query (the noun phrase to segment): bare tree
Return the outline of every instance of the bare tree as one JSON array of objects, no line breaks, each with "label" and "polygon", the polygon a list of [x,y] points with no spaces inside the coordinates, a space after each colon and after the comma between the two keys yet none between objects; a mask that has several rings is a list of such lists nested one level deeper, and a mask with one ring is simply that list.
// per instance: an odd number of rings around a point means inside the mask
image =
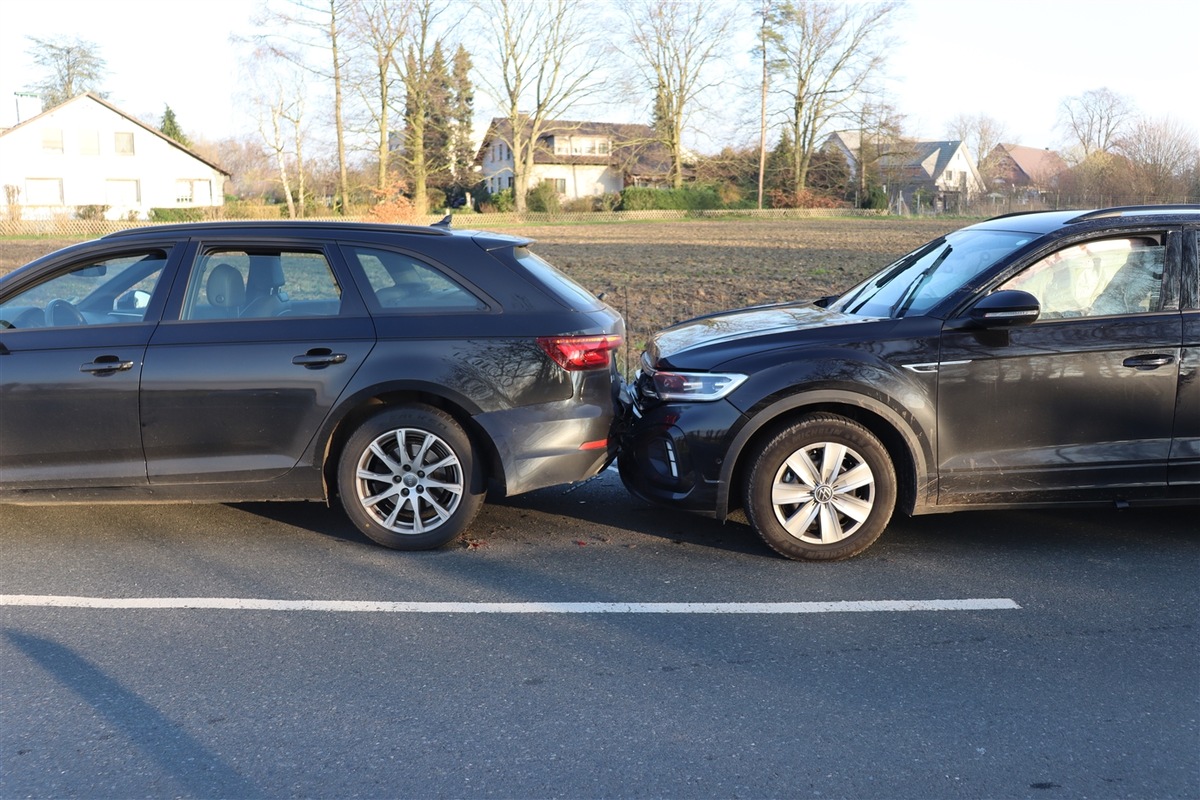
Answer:
[{"label": "bare tree", "polygon": [[445,3],[434,0],[417,0],[413,22],[402,72],[405,91],[404,134],[404,149],[401,157],[410,180],[414,206],[417,214],[426,214],[428,207],[428,185],[430,176],[440,165],[432,164],[433,155],[427,148],[430,120],[436,100],[442,96],[435,84],[441,77],[435,67],[435,52],[440,59],[441,39],[434,34],[437,20],[447,7]]},{"label": "bare tree", "polygon": [[493,46],[483,51],[488,58],[479,73],[482,86],[498,105],[508,123],[508,143],[514,158],[513,184],[517,211],[524,211],[539,140],[546,134],[554,120],[562,115],[575,103],[598,91],[600,86],[597,61],[587,57],[596,28],[588,14],[589,7],[579,0],[477,0],[479,11],[491,33]]},{"label": "bare tree", "polygon": [[777,37],[770,23],[775,0],[759,0],[760,5],[757,14],[759,21],[759,42],[756,49],[761,61],[760,100],[759,156],[757,190],[757,208],[763,210],[764,189],[767,158],[768,114],[768,100],[770,80],[770,67],[771,47]]},{"label": "bare tree", "polygon": [[948,123],[946,134],[951,139],[962,141],[976,160],[976,165],[982,178],[989,186],[996,160],[993,156],[994,148],[1009,138],[1008,130],[1001,121],[982,113],[977,114],[959,114]]},{"label": "bare tree", "polygon": [[[289,155],[287,122],[296,126],[303,113],[303,99],[294,97],[289,97],[282,84],[278,84],[274,95],[269,98],[262,98],[265,113],[260,115],[259,130],[265,144],[274,159],[279,180],[288,210],[289,218],[294,219],[300,216],[292,189],[292,180],[289,169]],[[303,175],[302,163],[296,160],[296,173]],[[295,142],[300,139],[298,129],[292,138]],[[303,196],[300,200],[300,208],[303,209]]]},{"label": "bare tree", "polygon": [[[313,74],[331,81],[334,100],[333,105],[338,171],[338,182],[335,204],[338,213],[344,213],[349,197],[344,105],[344,78],[348,57],[342,48],[343,28],[350,11],[351,0],[287,0],[287,10],[273,11],[264,6],[264,12],[257,21],[260,27],[270,32],[255,35],[254,40],[259,48],[296,65]],[[315,48],[326,52],[329,60],[324,67],[310,56]]]},{"label": "bare tree", "polygon": [[869,196],[871,186],[895,185],[902,179],[904,169],[915,151],[912,141],[904,136],[904,118],[891,104],[876,102],[864,102],[856,116],[856,136],[853,141],[857,146],[855,156],[857,169],[854,176],[857,182],[856,198],[860,203]]},{"label": "bare tree", "polygon": [[853,116],[851,104],[858,100],[884,62],[888,27],[901,5],[899,0],[866,4],[849,4],[824,0],[784,0],[773,10],[772,25],[778,36],[776,53],[778,68],[785,80],[782,91],[789,104],[786,126],[794,143],[793,181],[796,193],[805,190],[809,165],[820,143],[819,139],[834,120]]},{"label": "bare tree", "polygon": [[305,153],[308,137],[306,111],[307,106],[305,68],[266,49],[261,49],[255,52],[248,65],[252,85],[251,100],[257,117],[259,138],[267,156],[291,218],[303,216],[307,191]]},{"label": "bare tree", "polygon": [[376,189],[382,192],[388,188],[391,182],[389,171],[392,125],[392,90],[402,78],[403,44],[409,34],[412,11],[412,0],[351,0],[347,20],[346,39],[354,42],[370,55],[368,74],[361,77],[352,74],[350,80],[359,90],[373,125],[377,160]]},{"label": "bare tree", "polygon": [[734,15],[725,10],[714,11],[709,0],[623,0],[622,8],[630,28],[629,40],[645,85],[654,93],[655,133],[671,154],[671,183],[676,188],[682,186],[685,154],[683,139],[688,109],[699,96],[713,85],[707,68],[719,55]]},{"label": "bare tree", "polygon": [[1081,95],[1064,99],[1060,105],[1059,126],[1069,151],[1074,150],[1073,159],[1076,163],[1083,162],[1095,153],[1111,153],[1134,116],[1134,107],[1129,99],[1103,87],[1086,91]]},{"label": "bare tree", "polygon": [[1198,144],[1197,133],[1180,122],[1170,117],[1160,119],[1140,118],[1130,124],[1127,134],[1115,146],[1116,151],[1129,161],[1133,192],[1146,198],[1168,199],[1185,195],[1188,188],[1187,184],[1197,156]]},{"label": "bare tree", "polygon": [[41,95],[44,108],[49,109],[85,92],[97,90],[106,73],[106,61],[99,54],[99,48],[97,44],[77,37],[73,39],[61,38],[51,40],[27,37],[32,44],[29,53],[35,66],[44,70],[42,79],[31,87]]},{"label": "bare tree", "polygon": [[232,193],[240,198],[265,199],[276,182],[271,177],[274,171],[265,151],[261,135],[245,134],[238,136],[215,141],[198,140],[192,148],[205,159],[221,165],[232,173]]}]

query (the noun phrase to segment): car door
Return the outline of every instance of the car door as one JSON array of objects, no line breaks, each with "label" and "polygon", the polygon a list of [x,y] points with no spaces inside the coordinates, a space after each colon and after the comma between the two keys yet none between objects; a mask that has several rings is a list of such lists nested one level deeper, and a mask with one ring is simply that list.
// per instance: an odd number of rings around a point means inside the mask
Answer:
[{"label": "car door", "polygon": [[147,484],[141,437],[138,393],[146,347],[162,310],[170,247],[126,248],[76,255],[57,267],[49,267],[43,278],[20,283],[0,300],[0,487],[6,490],[54,490],[69,493],[94,487],[121,487]]},{"label": "car door", "polygon": [[938,400],[939,505],[1034,501],[1165,496],[1181,360],[1182,330],[1179,295],[1180,230],[1131,235],[1107,235],[1067,244],[1041,257],[996,288],[1026,290],[1038,299],[1042,313],[1031,325],[981,331],[952,321],[943,331]]},{"label": "car door", "polygon": [[143,373],[142,401],[143,435],[150,484],[264,481],[284,475],[296,465],[334,403],[374,345],[374,328],[353,286],[339,278],[320,243],[224,240],[199,242],[188,259],[187,280],[178,280],[163,322],[150,341]]},{"label": "car door", "polygon": [[1168,478],[1172,494],[1195,498],[1200,491],[1200,230],[1192,228],[1185,231],[1183,253],[1183,290],[1181,299],[1183,332],[1183,346],[1180,366],[1178,396],[1176,405],[1175,424]]}]

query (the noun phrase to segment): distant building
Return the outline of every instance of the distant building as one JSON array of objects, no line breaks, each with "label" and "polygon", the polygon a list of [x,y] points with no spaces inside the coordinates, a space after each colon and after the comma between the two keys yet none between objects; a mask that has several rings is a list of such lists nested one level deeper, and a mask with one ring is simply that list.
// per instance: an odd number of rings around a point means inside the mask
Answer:
[{"label": "distant building", "polygon": [[955,210],[970,202],[987,190],[970,153],[963,142],[955,140],[931,141],[899,140],[869,145],[870,155],[864,154],[859,133],[855,132],[836,132],[827,138],[823,148],[840,153],[846,160],[849,167],[852,185],[859,182],[859,157],[866,161],[867,173],[884,187],[893,206],[903,209],[922,205],[928,209]]},{"label": "distant building", "polygon": [[[561,199],[566,200],[618,192],[627,186],[669,186],[670,156],[666,147],[658,142],[650,125],[556,120],[549,122],[536,144],[533,173],[528,184],[530,189],[545,181],[552,182]],[[476,160],[488,193],[494,193],[513,187],[514,163],[511,126],[506,118],[493,118],[484,136]]]},{"label": "distant building", "polygon": [[152,127],[141,122],[92,93],[83,94],[7,129],[0,130],[0,219],[42,219],[77,216],[81,207],[108,207],[102,214],[109,219],[146,219],[151,208],[195,208],[218,209],[223,205],[225,181],[230,174]]},{"label": "distant building", "polygon": [[1058,188],[1060,176],[1068,169],[1067,164],[1055,151],[1012,144],[998,144],[988,156],[993,191],[1009,195],[1022,194],[1029,198],[1040,197]]}]

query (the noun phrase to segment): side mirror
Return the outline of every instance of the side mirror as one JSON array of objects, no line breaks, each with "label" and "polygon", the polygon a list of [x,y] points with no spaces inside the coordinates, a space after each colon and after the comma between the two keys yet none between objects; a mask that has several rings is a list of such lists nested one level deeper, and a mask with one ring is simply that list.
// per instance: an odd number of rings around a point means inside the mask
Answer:
[{"label": "side mirror", "polygon": [[120,311],[134,311],[144,309],[148,307],[151,296],[149,293],[143,290],[129,290],[116,299],[114,309]]},{"label": "side mirror", "polygon": [[1036,297],[1027,292],[1018,290],[1001,290],[988,295],[975,304],[968,312],[969,319],[978,326],[988,328],[1011,327],[1029,324],[1036,320],[1040,314],[1040,304]]}]

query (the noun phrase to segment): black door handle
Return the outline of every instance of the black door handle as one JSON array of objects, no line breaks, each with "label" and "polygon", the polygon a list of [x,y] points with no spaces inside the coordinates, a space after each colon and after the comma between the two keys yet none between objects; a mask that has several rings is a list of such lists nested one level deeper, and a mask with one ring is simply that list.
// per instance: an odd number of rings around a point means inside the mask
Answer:
[{"label": "black door handle", "polygon": [[347,355],[343,353],[334,353],[327,348],[318,348],[309,351],[305,354],[296,356],[292,359],[292,364],[312,369],[320,368],[334,364],[342,363],[347,360]]},{"label": "black door handle", "polygon": [[1130,367],[1140,370],[1151,370],[1174,363],[1174,356],[1156,354],[1154,355],[1146,355],[1127,358],[1123,362],[1123,366]]}]

